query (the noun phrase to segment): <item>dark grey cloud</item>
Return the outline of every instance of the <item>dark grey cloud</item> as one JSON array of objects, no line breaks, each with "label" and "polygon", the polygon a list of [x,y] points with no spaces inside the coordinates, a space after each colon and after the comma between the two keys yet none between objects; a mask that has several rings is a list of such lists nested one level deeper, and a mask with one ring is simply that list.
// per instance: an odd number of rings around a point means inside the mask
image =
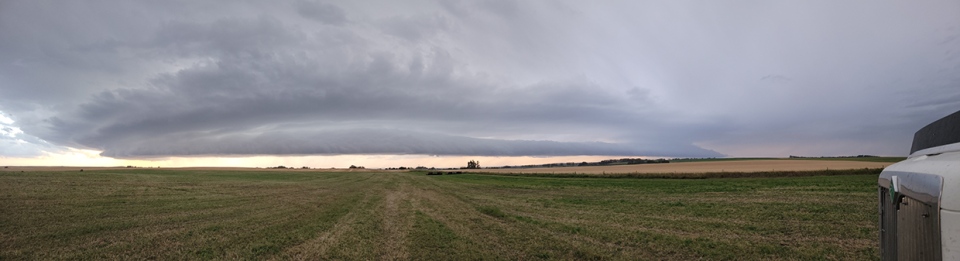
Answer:
[{"label": "dark grey cloud", "polygon": [[912,133],[927,122],[960,109],[960,44],[960,9],[956,3],[901,4],[777,3],[705,6],[682,3],[593,3],[553,1],[443,1],[400,4],[346,1],[242,2],[227,6],[193,2],[72,2],[12,1],[0,5],[0,111],[7,113],[24,135],[37,139],[20,142],[102,150],[105,156],[128,158],[186,155],[319,154],[544,155],[755,156],[874,154],[901,155],[907,152]]},{"label": "dark grey cloud", "polygon": [[410,154],[443,155],[504,156],[525,156],[529,155],[550,156],[579,155],[655,155],[659,153],[694,153],[704,155],[713,155],[717,153],[690,146],[665,150],[647,150],[632,144],[616,144],[597,142],[560,142],[552,141],[479,139],[435,133],[412,132],[400,130],[384,129],[341,129],[318,131],[312,128],[308,130],[273,130],[258,134],[242,134],[180,133],[176,135],[102,143],[106,145],[104,156],[123,158],[138,157],[160,157],[174,155],[247,155],[255,154],[295,155],[318,154],[322,155],[341,154]]},{"label": "dark grey cloud", "polygon": [[380,26],[385,33],[401,38],[412,41],[419,41],[432,38],[441,32],[452,29],[450,21],[445,16],[440,14],[428,15],[424,15],[397,17],[392,17],[385,19],[380,22]]},{"label": "dark grey cloud", "polygon": [[322,23],[333,25],[342,25],[348,21],[346,14],[343,9],[335,5],[314,1],[299,1],[296,6],[299,14],[309,19],[313,19]]}]

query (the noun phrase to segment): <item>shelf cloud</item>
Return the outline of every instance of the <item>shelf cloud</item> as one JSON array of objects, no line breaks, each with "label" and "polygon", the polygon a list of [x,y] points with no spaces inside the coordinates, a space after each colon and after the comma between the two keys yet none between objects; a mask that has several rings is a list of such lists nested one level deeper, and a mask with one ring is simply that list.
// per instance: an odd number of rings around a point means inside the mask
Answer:
[{"label": "shelf cloud", "polygon": [[66,147],[100,150],[103,156],[126,158],[208,155],[393,154],[512,156],[613,155],[686,157],[820,155],[905,155],[914,131],[930,121],[960,109],[960,6],[955,2],[904,3],[883,1],[865,4],[822,2],[732,4],[552,1],[424,1],[413,3],[303,0],[284,2],[87,2],[12,1],[0,4],[0,111],[7,120],[0,123],[0,144],[21,144],[0,149],[0,156],[29,156]]}]

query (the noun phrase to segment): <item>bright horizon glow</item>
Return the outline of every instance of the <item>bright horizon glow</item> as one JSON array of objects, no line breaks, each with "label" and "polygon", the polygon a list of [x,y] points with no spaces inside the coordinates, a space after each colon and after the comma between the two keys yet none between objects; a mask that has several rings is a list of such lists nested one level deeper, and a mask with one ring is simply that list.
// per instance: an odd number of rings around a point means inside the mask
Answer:
[{"label": "bright horizon glow", "polygon": [[239,167],[258,168],[282,166],[297,168],[305,166],[312,168],[347,168],[352,165],[373,169],[400,167],[415,167],[420,166],[442,168],[452,168],[465,167],[468,161],[475,160],[480,161],[482,167],[492,167],[573,162],[595,162],[608,159],[631,158],[660,158],[658,157],[632,156],[460,156],[412,155],[308,155],[284,156],[264,155],[242,156],[216,156],[170,157],[151,159],[119,159],[100,156],[101,151],[69,148],[66,152],[60,153],[47,152],[42,156],[32,158],[0,157],[0,165],[7,166],[62,166],[95,167],[127,166],[172,168],[181,167]]}]

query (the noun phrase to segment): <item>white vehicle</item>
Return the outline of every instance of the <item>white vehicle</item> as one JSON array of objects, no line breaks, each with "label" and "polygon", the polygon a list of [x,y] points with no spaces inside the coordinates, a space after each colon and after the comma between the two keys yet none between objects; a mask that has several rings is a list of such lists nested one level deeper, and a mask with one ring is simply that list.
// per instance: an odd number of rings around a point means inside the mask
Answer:
[{"label": "white vehicle", "polygon": [[924,127],[915,134],[910,156],[905,160],[885,168],[879,176],[880,252],[883,260],[960,260],[960,110]]}]

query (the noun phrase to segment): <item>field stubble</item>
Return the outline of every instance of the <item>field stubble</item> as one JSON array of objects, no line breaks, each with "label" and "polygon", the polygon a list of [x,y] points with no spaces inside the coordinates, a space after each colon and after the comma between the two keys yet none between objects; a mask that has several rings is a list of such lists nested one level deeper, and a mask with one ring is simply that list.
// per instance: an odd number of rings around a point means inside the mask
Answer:
[{"label": "field stubble", "polygon": [[0,172],[0,259],[289,259],[410,260],[518,259],[709,259],[713,260],[774,259],[877,259],[875,195],[876,175],[691,180],[558,178],[475,175],[427,176],[414,173],[361,173],[249,172],[185,170],[106,170],[79,172]]}]

